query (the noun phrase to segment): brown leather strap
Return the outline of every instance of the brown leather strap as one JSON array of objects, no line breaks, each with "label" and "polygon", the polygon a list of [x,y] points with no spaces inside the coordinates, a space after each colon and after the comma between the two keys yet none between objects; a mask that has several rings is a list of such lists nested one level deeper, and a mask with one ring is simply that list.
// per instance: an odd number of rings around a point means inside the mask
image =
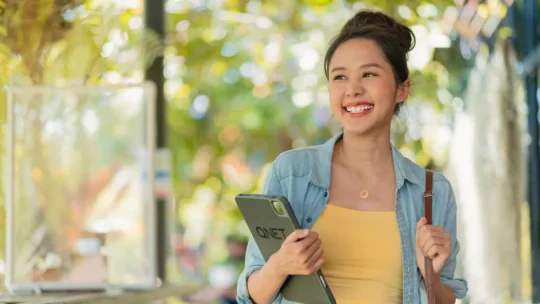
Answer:
[{"label": "brown leather strap", "polygon": [[[430,170],[426,170],[426,183],[424,196],[425,204],[425,216],[427,220],[427,225],[432,225],[432,208],[433,186],[433,172]],[[427,255],[424,259],[424,264],[426,277],[425,278],[427,294],[428,302],[430,304],[436,304],[436,301],[433,286],[433,281],[434,271],[432,261]]]}]

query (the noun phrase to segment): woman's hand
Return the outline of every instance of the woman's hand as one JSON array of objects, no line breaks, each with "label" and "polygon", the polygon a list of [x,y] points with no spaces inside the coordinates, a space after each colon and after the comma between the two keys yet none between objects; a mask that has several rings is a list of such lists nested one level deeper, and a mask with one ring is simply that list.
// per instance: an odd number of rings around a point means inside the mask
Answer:
[{"label": "woman's hand", "polygon": [[450,234],[444,231],[442,227],[439,226],[427,225],[427,221],[425,217],[421,218],[416,225],[416,252],[417,264],[424,278],[425,278],[424,256],[428,256],[432,259],[434,271],[437,276],[439,275],[451,254],[451,239]]},{"label": "woman's hand", "polygon": [[248,293],[254,303],[272,303],[283,284],[289,275],[305,275],[314,273],[321,268],[323,264],[321,242],[318,237],[317,233],[306,230],[294,230],[285,240],[278,251],[272,255],[262,268],[252,273],[248,279]]},{"label": "woman's hand", "polygon": [[319,270],[322,266],[324,262],[322,258],[323,251],[320,240],[317,233],[307,230],[295,230],[286,238],[279,251],[272,255],[271,259],[276,272],[280,275],[309,275]]}]

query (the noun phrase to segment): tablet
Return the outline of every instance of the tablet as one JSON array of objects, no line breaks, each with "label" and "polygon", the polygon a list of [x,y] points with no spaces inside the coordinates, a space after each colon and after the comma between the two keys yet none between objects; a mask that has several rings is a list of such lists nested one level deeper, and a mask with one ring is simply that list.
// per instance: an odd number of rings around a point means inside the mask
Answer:
[{"label": "tablet", "polygon": [[[287,199],[282,196],[273,196],[257,194],[239,194],[235,199],[239,208],[264,259],[267,262],[271,255],[278,251],[286,237],[291,234],[294,230],[301,228],[291,207]],[[289,276],[281,288],[280,292],[285,299],[293,302],[315,304],[335,304],[336,302],[332,293],[324,278],[321,270],[311,275],[293,275]]]}]

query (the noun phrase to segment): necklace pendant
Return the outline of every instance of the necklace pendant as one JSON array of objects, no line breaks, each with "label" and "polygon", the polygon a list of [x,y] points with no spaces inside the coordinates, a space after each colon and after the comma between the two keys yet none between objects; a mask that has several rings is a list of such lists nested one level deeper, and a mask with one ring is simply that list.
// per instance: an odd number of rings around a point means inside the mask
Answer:
[{"label": "necklace pendant", "polygon": [[369,192],[368,191],[364,189],[364,191],[363,189],[360,193],[360,197],[363,199],[364,199],[368,198],[369,194]]}]

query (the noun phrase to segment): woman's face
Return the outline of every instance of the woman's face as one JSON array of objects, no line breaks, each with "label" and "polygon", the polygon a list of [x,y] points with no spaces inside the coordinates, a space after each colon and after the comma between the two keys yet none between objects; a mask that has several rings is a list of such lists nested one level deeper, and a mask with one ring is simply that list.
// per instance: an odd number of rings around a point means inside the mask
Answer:
[{"label": "woman's face", "polygon": [[366,39],[351,39],[341,44],[336,50],[329,64],[329,94],[332,112],[343,128],[345,132],[361,135],[382,131],[389,130],[395,107],[399,102],[403,102],[408,96],[408,86],[401,86],[398,90],[392,67],[386,59],[384,54],[374,41]]}]

